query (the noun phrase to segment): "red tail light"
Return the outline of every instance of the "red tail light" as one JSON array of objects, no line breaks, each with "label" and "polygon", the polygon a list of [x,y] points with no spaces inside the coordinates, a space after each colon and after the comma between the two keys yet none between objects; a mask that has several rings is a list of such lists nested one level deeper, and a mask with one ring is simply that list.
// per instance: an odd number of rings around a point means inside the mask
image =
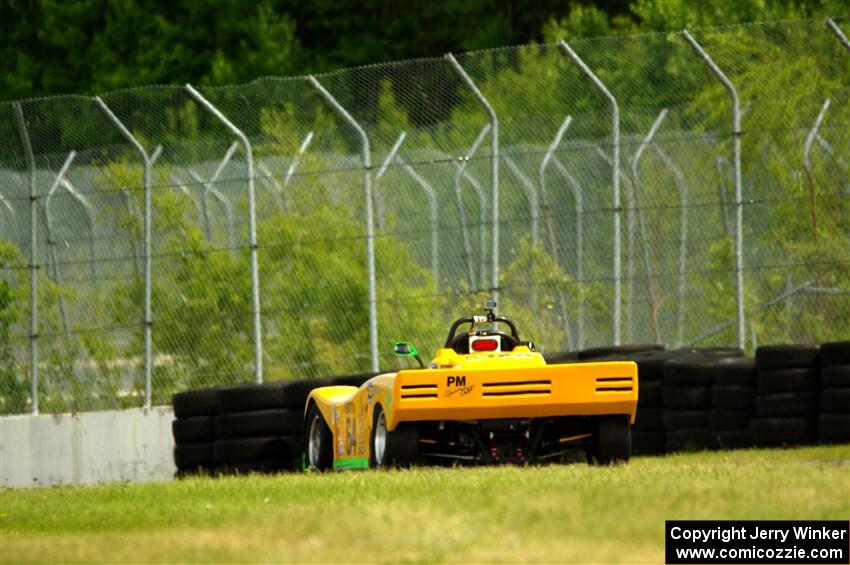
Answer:
[{"label": "red tail light", "polygon": [[499,346],[498,340],[494,339],[479,339],[472,342],[472,349],[475,351],[496,351]]}]

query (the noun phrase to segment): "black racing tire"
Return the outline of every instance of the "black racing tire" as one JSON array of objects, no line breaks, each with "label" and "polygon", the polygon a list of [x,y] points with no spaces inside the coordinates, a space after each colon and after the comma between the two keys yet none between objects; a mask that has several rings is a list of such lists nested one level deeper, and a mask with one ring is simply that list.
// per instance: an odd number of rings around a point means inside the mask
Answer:
[{"label": "black racing tire", "polygon": [[385,414],[383,408],[380,404],[376,404],[373,413],[373,422],[370,434],[370,468],[407,467],[419,462],[418,447],[418,428],[415,423],[407,422],[399,423],[393,431],[386,430],[384,453],[381,462],[376,459],[375,445],[378,422],[383,417],[386,426]]},{"label": "black racing tire", "polygon": [[663,406],[663,396],[662,392],[663,388],[663,383],[659,381],[649,382],[644,381],[639,372],[638,385],[638,392],[639,406],[643,407],[660,408]]},{"label": "black racing tire", "polygon": [[758,347],[756,351],[756,366],[759,371],[814,367],[818,365],[819,353],[819,345],[813,345],[803,344],[801,345],[768,345]]},{"label": "black racing tire", "polygon": [[669,409],[684,410],[704,410],[710,408],[711,404],[711,388],[706,386],[669,386],[665,385],[662,390],[663,402],[663,406],[665,410]]},{"label": "black racing tire", "polygon": [[792,369],[765,371],[758,371],[757,378],[757,390],[759,395],[763,395],[794,392],[800,392],[817,391],[819,383],[819,373],[817,368],[804,368],[802,369]]},{"label": "black racing tire", "polygon": [[544,359],[548,365],[574,363],[578,361],[578,352],[569,351],[567,352],[562,352],[544,353],[543,355]]},{"label": "black racing tire", "polygon": [[613,355],[620,356],[625,356],[650,351],[659,351],[664,350],[664,346],[659,344],[635,344],[633,345],[607,346],[584,349],[577,353],[577,360],[586,360],[597,359]]},{"label": "black racing tire", "polygon": [[215,462],[219,465],[224,464],[270,460],[281,461],[282,465],[292,466],[294,457],[291,448],[291,438],[275,436],[267,437],[240,438],[219,440],[215,442],[214,451]]},{"label": "black racing tire", "polygon": [[217,414],[217,407],[216,400],[217,388],[206,388],[175,393],[172,397],[172,404],[174,412],[176,418],[186,418],[202,416],[213,416]]},{"label": "black racing tire", "polygon": [[174,449],[174,459],[177,469],[183,471],[193,469],[205,469],[214,467],[214,445],[211,441],[205,443],[176,445]]},{"label": "black racing tire", "polygon": [[753,409],[743,410],[711,409],[709,421],[711,429],[717,431],[745,430],[749,430],[750,426],[755,414]]},{"label": "black racing tire", "polygon": [[305,468],[315,471],[325,471],[333,468],[334,456],[333,434],[316,404],[311,404],[306,416],[304,428],[305,432],[303,443],[304,459]]},{"label": "black racing tire", "polygon": [[711,445],[713,432],[708,428],[694,428],[690,429],[683,429],[666,432],[666,452],[685,451],[692,451],[708,449]]},{"label": "black racing tire", "polygon": [[612,415],[610,416],[599,416],[594,419],[595,429],[592,437],[589,458],[590,464],[607,465],[627,462],[631,454],[631,428],[628,417],[624,415]]},{"label": "black racing tire", "polygon": [[271,409],[251,412],[244,412],[220,415],[215,418],[215,433],[218,439],[253,437],[282,436],[302,436],[304,432],[304,417],[302,412],[298,410],[276,409]]},{"label": "black racing tire", "polygon": [[176,444],[179,445],[211,442],[216,439],[215,420],[215,416],[195,416],[197,417],[179,418],[172,421],[172,433]]},{"label": "black racing tire", "polygon": [[748,357],[732,357],[717,360],[715,364],[715,384],[726,386],[755,386],[756,382],[756,363],[754,358]]},{"label": "black racing tire", "polygon": [[850,414],[850,388],[834,388],[832,389],[823,389],[820,394],[820,412],[826,414]]},{"label": "black racing tire", "polygon": [[632,455],[659,455],[665,453],[666,436],[664,430],[656,431],[648,431],[633,429],[631,436],[632,444]]},{"label": "black racing tire", "polygon": [[723,386],[715,385],[711,390],[711,408],[744,410],[749,409],[751,412],[755,405],[755,388],[750,386]]},{"label": "black racing tire", "polygon": [[672,358],[665,363],[664,370],[664,384],[672,386],[707,386],[714,383],[716,371],[715,367],[719,359],[708,358],[698,355],[682,355],[684,356]]},{"label": "black racing tire", "polygon": [[638,373],[640,382],[659,382],[663,381],[664,375],[664,364],[671,358],[676,356],[675,352],[665,351],[649,351],[633,355],[631,359],[638,364]]},{"label": "black racing tire", "polygon": [[826,443],[839,442],[850,442],[850,415],[846,414],[823,414],[819,416],[817,423],[818,439],[822,442]]},{"label": "black racing tire", "polygon": [[260,384],[248,384],[236,385],[222,388],[217,391],[216,400],[219,414],[228,414],[242,412],[250,412],[271,409],[288,409],[299,410],[303,409],[308,395],[315,388],[329,385],[328,381],[323,379],[301,379],[299,380],[277,381]]},{"label": "black racing tire", "polygon": [[756,415],[760,418],[783,418],[806,417],[815,417],[819,410],[819,401],[817,393],[783,393],[756,397]]},{"label": "black racing tire", "polygon": [[664,410],[663,415],[664,428],[666,432],[677,430],[709,427],[709,411],[679,410]]},{"label": "black racing tire", "polygon": [[681,348],[674,351],[678,353],[689,354],[693,354],[720,359],[721,358],[728,358],[743,357],[745,354],[744,350],[738,347],[730,346],[716,346],[712,347]]},{"label": "black racing tire", "polygon": [[715,449],[738,449],[752,447],[753,443],[752,435],[749,429],[741,429],[739,430],[727,430],[715,431],[713,434],[711,447]]},{"label": "black racing tire", "polygon": [[383,373],[366,373],[364,374],[349,375],[330,377],[328,384],[330,386],[353,386],[358,388],[374,377]]},{"label": "black racing tire", "polygon": [[822,366],[841,365],[850,365],[850,340],[846,341],[842,341],[830,342],[822,344],[820,350],[820,361]]},{"label": "black racing tire", "polygon": [[633,430],[650,431],[663,431],[664,428],[663,409],[659,408],[655,408],[645,407],[639,404],[636,415],[635,423],[633,425]]},{"label": "black racing tire", "polygon": [[809,418],[793,417],[789,418],[757,418],[753,420],[751,431],[754,444],[760,446],[773,446],[802,444],[813,442],[816,437],[816,420]]},{"label": "black racing tire", "polygon": [[820,377],[821,388],[850,388],[850,364],[839,365],[825,366],[821,368]]}]

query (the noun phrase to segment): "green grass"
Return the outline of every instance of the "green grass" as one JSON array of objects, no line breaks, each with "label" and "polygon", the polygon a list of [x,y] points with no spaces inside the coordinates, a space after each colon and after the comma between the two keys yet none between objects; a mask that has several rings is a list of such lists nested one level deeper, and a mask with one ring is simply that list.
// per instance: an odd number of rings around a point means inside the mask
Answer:
[{"label": "green grass", "polygon": [[850,445],[799,449],[682,454],[660,458],[635,458],[627,467],[601,468],[578,464],[569,466],[435,469],[264,477],[202,478],[164,483],[0,491],[0,563],[43,562],[503,562],[663,562],[664,519],[847,519],[850,514]]}]

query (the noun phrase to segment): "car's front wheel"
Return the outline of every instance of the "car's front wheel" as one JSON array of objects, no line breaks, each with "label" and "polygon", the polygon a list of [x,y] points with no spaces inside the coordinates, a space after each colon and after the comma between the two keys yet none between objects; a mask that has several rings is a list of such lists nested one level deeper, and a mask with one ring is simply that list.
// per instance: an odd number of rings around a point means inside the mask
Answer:
[{"label": "car's front wheel", "polygon": [[331,468],[333,464],[333,440],[331,431],[317,406],[314,403],[310,408],[305,423],[306,438],[305,445],[306,465],[309,469],[322,471]]}]

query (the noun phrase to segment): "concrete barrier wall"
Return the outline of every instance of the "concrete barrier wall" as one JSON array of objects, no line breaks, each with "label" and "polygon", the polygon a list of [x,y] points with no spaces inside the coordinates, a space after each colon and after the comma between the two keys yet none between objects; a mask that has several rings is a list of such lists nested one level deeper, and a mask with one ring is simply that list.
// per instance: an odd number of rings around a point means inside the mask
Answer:
[{"label": "concrete barrier wall", "polygon": [[174,445],[171,428],[174,417],[171,407],[157,407],[148,410],[140,409],[55,415],[21,415],[0,417],[0,487],[26,487],[71,484],[88,484],[108,482],[170,480],[175,472],[172,453]]}]

